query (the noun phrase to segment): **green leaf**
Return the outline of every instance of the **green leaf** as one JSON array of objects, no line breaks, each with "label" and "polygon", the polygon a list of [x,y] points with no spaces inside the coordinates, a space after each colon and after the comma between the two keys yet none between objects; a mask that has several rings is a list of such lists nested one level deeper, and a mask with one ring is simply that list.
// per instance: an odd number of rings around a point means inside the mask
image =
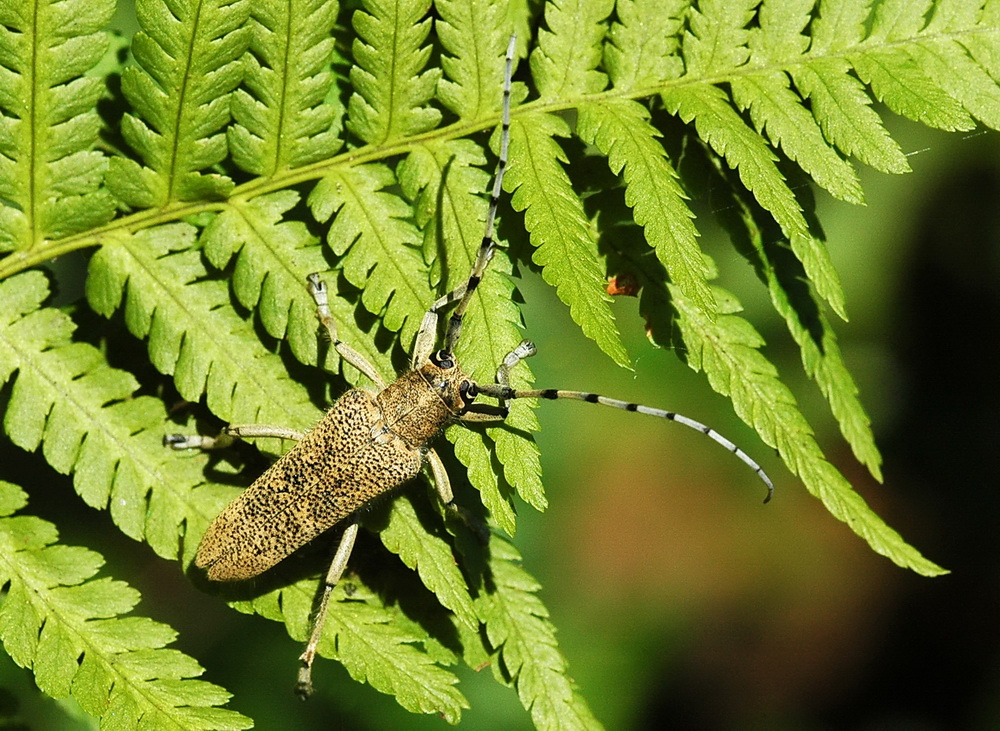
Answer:
[{"label": "green leaf", "polygon": [[[818,124],[789,86],[789,79],[784,72],[762,71],[734,79],[732,83],[733,99],[741,109],[748,110],[759,133],[766,131],[773,144],[779,147],[820,185],[836,197],[855,203],[863,203],[860,182],[852,167],[837,154],[836,150],[828,145]],[[804,13],[790,20],[772,17],[778,13],[762,11],[761,28],[750,37],[751,64],[767,67],[786,55],[793,56],[803,51],[808,40],[799,33],[809,17]]]},{"label": "green leaf", "polygon": [[[209,223],[200,237],[207,258],[219,270],[225,269],[237,253],[231,284],[235,296],[244,307],[257,310],[268,334],[276,338],[287,338],[294,356],[304,363],[314,366],[318,357],[318,326],[315,315],[315,303],[306,286],[306,275],[327,270],[329,265],[316,238],[302,221],[286,221],[282,218],[300,199],[292,190],[257,197],[249,201],[235,200]],[[370,343],[369,335],[355,323],[353,304],[337,296],[330,301],[331,310],[342,339],[352,344],[385,375],[393,371],[387,355]],[[342,362],[347,380],[351,383],[359,383],[359,373]],[[327,347],[327,368],[335,366],[336,350]]]},{"label": "green leaf", "polygon": [[919,45],[911,51],[920,66],[924,68],[935,84],[959,102],[973,116],[989,128],[1000,129],[1000,91],[988,72],[975,59],[971,58],[963,47],[954,41],[945,39]]},{"label": "green leaf", "polygon": [[750,202],[734,194],[726,207],[733,213],[724,220],[734,238],[745,239],[744,248],[751,249],[759,275],[766,281],[773,305],[785,320],[790,333],[799,347],[806,374],[816,382],[854,453],[877,480],[881,481],[881,456],[876,446],[869,419],[858,397],[858,388],[845,363],[834,332],[809,284],[800,262],[792,255],[772,221]]},{"label": "green leaf", "polygon": [[39,0],[35,2],[0,2],[0,123],[0,251],[32,248],[48,238],[58,238],[99,226],[113,217],[113,202],[101,185],[108,160],[93,149],[101,126],[95,107],[103,91],[102,79],[83,75],[98,63],[109,43],[104,29],[115,7],[111,0],[68,0],[53,2]]},{"label": "green leaf", "polygon": [[826,249],[810,232],[798,203],[775,164],[776,158],[759,136],[753,133],[725,101],[724,92],[714,87],[701,89],[685,88],[664,95],[664,103],[685,121],[694,120],[697,131],[729,165],[738,172],[741,180],[753,194],[760,205],[771,213],[791,242],[793,248],[819,292],[842,318],[846,319],[843,291]]},{"label": "green leaf", "polygon": [[732,71],[745,64],[749,56],[747,45],[750,33],[746,26],[754,15],[757,4],[756,0],[739,0],[735,1],[717,0],[706,0],[690,11],[689,22],[690,30],[685,34],[682,48],[688,75],[706,75],[722,71]]},{"label": "green leaf", "polygon": [[423,45],[431,28],[431,20],[425,17],[429,5],[419,0],[367,0],[364,10],[355,11],[352,21],[357,34],[352,47],[356,63],[351,67],[351,81],[355,89],[348,107],[348,128],[365,142],[375,145],[422,132],[434,127],[441,120],[440,112],[428,105],[441,73],[435,69],[423,71],[431,54],[431,46]]},{"label": "green leaf", "polygon": [[133,37],[132,52],[135,63],[126,68],[121,79],[123,94],[134,110],[122,118],[122,135],[146,166],[122,157],[112,158],[108,183],[114,193],[126,204],[135,207],[161,206],[173,201],[225,196],[233,186],[227,176],[205,171],[223,160],[227,152],[224,126],[229,122],[230,94],[242,78],[241,60],[249,41],[247,21],[251,5],[247,0],[168,3],[163,0],[137,0],[136,11],[141,30]]},{"label": "green leaf", "polygon": [[809,100],[814,114],[827,139],[845,154],[855,156],[863,162],[882,172],[898,174],[908,172],[910,168],[904,154],[885,129],[878,115],[871,107],[871,101],[862,84],[851,74],[849,62],[838,58],[819,58],[806,65],[794,66],[790,72],[795,83],[803,97]]},{"label": "green leaf", "polygon": [[250,10],[250,30],[249,51],[243,57],[243,86],[232,93],[233,124],[227,129],[233,161],[248,172],[264,176],[333,156],[341,145],[335,125],[344,110],[325,100],[334,79],[328,65],[334,42],[330,35],[336,19],[337,3],[325,0],[290,3],[277,0],[255,0]]},{"label": "green leaf", "polygon": [[597,255],[595,238],[580,201],[560,163],[566,161],[566,157],[553,138],[567,135],[565,124],[558,118],[548,115],[514,120],[511,129],[511,161],[504,187],[512,193],[511,204],[516,211],[524,211],[526,228],[536,249],[532,260],[543,268],[542,274],[545,281],[554,286],[560,299],[570,307],[570,314],[586,335],[619,365],[628,366],[628,359],[608,305],[611,299],[605,292],[605,280]]},{"label": "green leaf", "polygon": [[724,92],[713,86],[687,86],[668,91],[664,96],[664,102],[670,112],[676,114],[685,122],[693,121],[697,132],[739,175],[742,182],[762,206],[774,216],[787,236],[809,237],[809,231],[798,204],[775,164],[777,158],[762,139],[747,126],[729,104]]},{"label": "green leaf", "polygon": [[[795,405],[794,397],[777,378],[775,368],[757,350],[763,343],[758,333],[744,319],[728,314],[711,322],[676,289],[671,287],[671,296],[679,315],[678,324],[688,348],[688,364],[696,370],[704,370],[714,390],[732,398],[735,411],[747,424],[756,429],[765,443],[775,448],[791,471],[800,476],[810,493],[820,498],[833,516],[846,523],[876,551],[903,567],[928,577],[947,573],[906,543],[873,512],[832,464],[825,459],[808,424]],[[729,312],[738,311],[738,305],[727,295]],[[722,292],[717,290],[717,299],[721,300]]]},{"label": "green leaf", "polygon": [[194,679],[204,671],[191,657],[164,647],[176,638],[172,628],[142,617],[120,617],[134,609],[140,594],[125,583],[107,578],[94,578],[104,559],[86,548],[54,545],[58,537],[53,524],[33,517],[11,515],[27,503],[25,492],[9,482],[0,481],[0,580],[7,590],[0,606],[0,639],[15,663],[33,671],[38,688],[55,699],[71,695],[86,712],[120,728],[249,729],[253,722],[236,712],[217,707],[227,703],[231,695],[216,685]]}]

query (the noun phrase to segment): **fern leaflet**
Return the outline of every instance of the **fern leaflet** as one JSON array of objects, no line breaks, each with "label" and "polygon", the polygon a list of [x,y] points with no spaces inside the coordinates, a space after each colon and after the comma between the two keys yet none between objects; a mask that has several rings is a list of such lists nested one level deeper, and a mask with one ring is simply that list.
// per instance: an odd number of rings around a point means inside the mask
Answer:
[{"label": "fern leaflet", "polygon": [[228,129],[230,149],[234,162],[247,172],[265,176],[332,156],[341,145],[335,125],[342,111],[325,100],[334,78],[327,65],[334,45],[330,35],[336,16],[337,4],[323,0],[295,3],[255,0],[250,11],[250,36],[248,52],[243,56],[243,86],[232,93],[233,124]]},{"label": "fern leaflet", "polygon": [[142,30],[133,38],[132,51],[136,63],[127,67],[122,75],[122,91],[135,110],[122,118],[122,135],[146,165],[121,157],[112,158],[108,183],[116,197],[134,207],[162,206],[173,201],[223,197],[232,189],[232,182],[224,175],[205,171],[220,162],[227,154],[224,126],[229,122],[229,95],[241,80],[241,58],[248,45],[248,18],[250,3],[245,0],[231,2],[167,3],[157,0],[137,0],[137,14]]},{"label": "fern leaflet", "polygon": [[86,712],[122,728],[243,729],[253,726],[247,717],[220,707],[231,697],[222,688],[194,678],[204,671],[192,658],[164,647],[176,638],[173,629],[143,617],[120,617],[132,610],[139,599],[139,593],[123,582],[94,576],[104,561],[99,555],[85,548],[55,545],[58,537],[54,525],[31,516],[13,516],[28,501],[24,491],[9,482],[0,481],[0,582],[7,588],[0,609],[0,640],[16,663],[33,671],[38,688],[55,699],[72,695]]},{"label": "fern leaflet", "polygon": [[101,187],[107,163],[103,155],[91,150],[100,129],[96,106],[103,90],[101,79],[82,75],[98,62],[107,47],[107,35],[102,31],[115,7],[112,0],[23,3],[15,1],[0,3],[0,150],[0,199],[0,251],[32,248],[48,238],[57,239],[101,225],[112,217],[115,203]]},{"label": "fern leaflet", "polygon": [[351,98],[348,110],[348,128],[368,144],[380,144],[405,136],[423,132],[435,126],[440,119],[440,112],[428,105],[440,75],[438,70],[424,70],[432,49],[424,44],[431,29],[430,19],[425,17],[427,5],[419,0],[372,0],[352,17],[358,36],[352,44],[356,63],[351,70],[351,80],[356,92]]},{"label": "fern leaflet", "polygon": [[530,711],[536,728],[569,729],[602,728],[566,673],[566,661],[558,649],[553,628],[548,618],[548,611],[536,595],[540,585],[520,567],[521,557],[512,545],[498,536],[493,537],[490,564],[495,590],[483,593],[476,603],[486,625],[486,631],[490,644],[499,650],[500,672],[516,686],[523,706]]}]

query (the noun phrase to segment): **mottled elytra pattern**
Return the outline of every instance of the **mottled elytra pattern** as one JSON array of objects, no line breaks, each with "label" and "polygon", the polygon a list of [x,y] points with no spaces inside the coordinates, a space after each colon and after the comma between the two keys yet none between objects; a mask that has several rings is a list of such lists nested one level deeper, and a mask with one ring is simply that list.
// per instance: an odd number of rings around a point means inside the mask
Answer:
[{"label": "mottled elytra pattern", "polygon": [[[489,205],[484,236],[468,280],[430,305],[415,339],[409,371],[390,384],[358,352],[340,340],[330,312],[326,287],[318,275],[309,275],[308,286],[317,306],[317,315],[339,355],[371,379],[378,388],[377,393],[355,388],[343,395],[307,435],[277,426],[234,425],[219,439],[169,435],[164,442],[175,448],[224,446],[234,438],[278,437],[298,442],[221,513],[204,534],[194,562],[214,581],[244,580],[260,574],[333,525],[343,523],[344,532],[324,580],[306,649],[302,652],[297,691],[303,698],[311,694],[311,666],[320,640],[331,593],[346,568],[358,530],[357,512],[369,502],[415,477],[426,461],[443,505],[465,517],[454,504],[448,474],[429,442],[444,428],[453,422],[494,421],[506,419],[509,400],[521,398],[573,399],[651,415],[684,424],[709,436],[751,467],[773,493],[772,483],[759,465],[735,444],[704,424],[675,413],[583,392],[558,390],[516,390],[510,387],[508,373],[523,359],[535,355],[535,346],[526,340],[502,360],[493,384],[474,384],[461,369],[453,354],[461,333],[463,317],[495,251],[493,227],[507,159],[510,119],[510,93],[514,46],[513,36],[507,50],[503,94],[500,154]],[[456,303],[446,330],[443,348],[435,351],[440,311]],[[497,399],[497,406],[474,403],[479,394]]]},{"label": "mottled elytra pattern", "polygon": [[460,398],[445,401],[432,384],[441,381],[441,369],[429,362],[421,371],[409,372],[377,394],[355,388],[342,396],[319,423],[224,510],[205,533],[194,560],[197,567],[205,569],[209,578],[216,581],[240,580],[256,576],[366,504],[416,476],[422,467],[424,445],[465,408]]}]

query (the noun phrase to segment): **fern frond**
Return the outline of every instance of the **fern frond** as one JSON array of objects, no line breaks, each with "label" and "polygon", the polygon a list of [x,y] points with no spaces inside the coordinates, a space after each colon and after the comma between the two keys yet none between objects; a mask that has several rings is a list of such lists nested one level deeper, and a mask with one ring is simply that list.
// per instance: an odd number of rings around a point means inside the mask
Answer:
[{"label": "fern frond", "polygon": [[73,697],[86,712],[120,728],[243,729],[253,726],[251,720],[233,711],[218,707],[227,703],[231,695],[217,685],[194,679],[204,671],[190,656],[165,648],[177,635],[171,628],[143,617],[123,617],[138,603],[139,593],[123,582],[95,576],[104,559],[86,548],[55,545],[58,537],[54,525],[34,517],[12,515],[27,504],[27,496],[18,486],[0,480],[0,582],[5,590],[0,609],[0,637],[6,651],[19,666],[32,669],[38,688],[53,698]]},{"label": "fern frond", "polygon": [[228,132],[233,161],[244,170],[265,177],[283,170],[331,157],[342,145],[335,124],[344,111],[325,100],[334,78],[327,65],[333,48],[331,32],[336,19],[337,3],[329,0],[289,3],[276,0],[255,0],[251,7],[249,52],[245,54],[243,88],[236,89],[232,96],[233,123]]},{"label": "fern frond", "polygon": [[230,95],[243,75],[241,61],[249,41],[247,21],[251,4],[246,0],[169,3],[164,0],[137,0],[136,10],[141,30],[133,37],[132,52],[136,64],[128,66],[122,75],[122,92],[134,109],[122,118],[122,135],[145,165],[123,157],[112,158],[108,186],[123,203],[135,207],[163,206],[174,201],[224,197],[233,187],[228,177],[208,170],[227,156],[225,126],[229,121]]},{"label": "fern frond", "polygon": [[569,306],[571,315],[586,335],[617,363],[624,366],[629,362],[608,304],[611,299],[605,290],[606,282],[597,255],[595,238],[580,201],[560,163],[568,160],[553,137],[568,136],[569,131],[562,119],[549,115],[541,115],[529,118],[512,120],[511,128],[511,162],[504,185],[511,194],[511,205],[515,210],[524,212],[526,228],[536,249],[531,259],[542,268],[543,279],[555,287],[560,299]]},{"label": "fern frond", "polygon": [[[413,712],[435,714],[454,724],[468,703],[455,686],[458,678],[442,667],[420,644],[431,644],[427,630],[411,620],[397,607],[387,606],[376,593],[362,583],[353,579],[338,584],[331,597],[332,608],[325,625],[319,648],[320,655],[340,661],[356,681],[367,683],[377,690],[393,696],[400,705]],[[285,623],[291,636],[300,641],[306,640],[316,587],[316,580],[304,580],[248,601],[234,603],[235,608]]]},{"label": "fern frond", "polygon": [[365,165],[334,170],[315,186],[307,200],[316,220],[323,222],[335,217],[327,232],[327,243],[340,258],[340,267],[349,282],[362,290],[362,303],[370,312],[383,315],[383,324],[392,331],[399,331],[403,342],[412,342],[427,305],[427,274],[425,265],[418,249],[419,233],[409,220],[410,208],[394,194],[385,189],[396,183],[392,172],[382,165]]},{"label": "fern frond", "polygon": [[488,641],[499,653],[499,671],[507,681],[515,684],[522,704],[531,714],[535,727],[542,729],[600,729],[600,725],[568,676],[566,662],[558,648],[548,611],[537,595],[540,585],[521,566],[521,557],[515,547],[498,535],[493,535],[489,564],[494,590],[483,592],[477,600],[477,608],[485,624]]},{"label": "fern frond", "polygon": [[351,20],[358,35],[352,46],[355,62],[349,75],[355,90],[348,107],[348,129],[366,143],[376,145],[433,128],[440,120],[440,112],[429,105],[440,75],[437,69],[424,70],[431,53],[431,46],[424,45],[431,28],[431,20],[425,17],[429,5],[421,0],[369,0],[364,9],[356,12]]},{"label": "fern frond", "polygon": [[809,491],[822,500],[832,515],[846,523],[876,551],[903,567],[928,576],[940,575],[945,571],[925,558],[882,521],[843,477],[824,457],[813,437],[812,431],[796,407],[794,397],[777,378],[775,368],[757,350],[764,342],[748,322],[732,314],[740,309],[734,298],[717,289],[716,296],[721,305],[725,297],[726,315],[712,322],[676,288],[670,287],[671,297],[679,315],[678,324],[688,349],[688,363],[696,370],[704,370],[714,390],[732,398],[735,411],[746,423],[755,428],[766,443],[776,448],[786,465],[801,478]]},{"label": "fern frond", "polygon": [[44,457],[58,472],[74,475],[74,486],[86,503],[97,508],[110,508],[112,518],[125,534],[148,543],[159,555],[170,558],[178,556],[179,535],[185,523],[208,525],[214,506],[205,503],[206,494],[192,490],[203,481],[204,457],[177,463],[164,453],[162,437],[166,414],[162,402],[152,397],[134,397],[137,383],[129,373],[108,367],[103,355],[89,344],[69,341],[75,326],[61,311],[38,308],[49,292],[44,276],[38,272],[29,272],[0,283],[0,384],[18,372],[4,416],[4,429],[13,444],[30,451],[42,444]]},{"label": "fern frond", "polygon": [[151,361],[163,373],[173,375],[178,390],[185,399],[198,401],[204,393],[211,411],[231,423],[257,423],[280,424],[295,428],[310,428],[320,416],[304,388],[289,377],[279,358],[263,348],[250,325],[232,310],[227,286],[221,281],[208,279],[198,251],[170,252],[188,248],[195,229],[184,223],[144,231],[103,248],[91,259],[87,295],[92,308],[108,316],[125,302],[125,320],[133,335],[149,338],[148,348]]},{"label": "fern frond", "polygon": [[[173,379],[182,396],[225,420],[307,428],[317,420],[326,391],[293,363],[337,365],[337,354],[320,338],[304,275],[323,271],[340,336],[391,379],[430,302],[463,281],[480,242],[500,113],[504,48],[512,26],[519,35],[507,190],[525,222],[503,221],[514,257],[527,257],[516,232],[526,227],[534,261],[587,336],[621,365],[629,364],[609,304],[605,277],[621,259],[645,281],[640,306],[654,340],[676,345],[836,515],[892,561],[927,575],[941,572],[880,521],[828,462],[731,295],[711,285],[712,264],[697,246],[702,225],[688,208],[704,175],[731,205],[709,207],[753,266],[857,458],[881,477],[872,432],[824,306],[845,318],[844,294],[812,211],[804,177],[847,202],[863,200],[852,159],[886,172],[908,171],[907,158],[883,126],[881,106],[941,129],[1000,128],[1000,4],[994,0],[845,0],[817,3],[812,0],[561,0],[544,4],[442,0],[433,7],[417,0],[361,0],[340,16],[333,0],[136,0],[141,30],[117,58],[100,61],[111,0],[0,0],[0,249],[17,251],[0,259],[0,406],[11,445],[40,452],[93,507],[108,508],[117,527],[167,557],[189,560],[202,530],[238,488],[212,482],[206,455],[168,452],[159,443],[169,418],[149,369],[118,370],[70,317],[46,303],[47,279],[26,269],[96,245],[85,282],[90,307],[147,342],[148,361]],[[456,720],[466,703],[447,667],[459,658],[476,666],[494,653],[501,682],[513,684],[538,725],[595,725],[567,675],[551,626],[513,547],[495,537],[486,570],[458,530],[416,494],[364,517],[394,554],[391,579],[377,583],[356,560],[340,588],[320,650],[407,708]],[[517,401],[505,426],[448,430],[454,449],[500,530],[515,532],[515,491],[536,508],[545,506],[531,404]],[[456,357],[477,380],[491,381],[501,358],[522,338],[512,263],[503,244],[472,299]],[[43,688],[65,689],[68,647],[56,618],[18,617],[8,596],[0,620],[15,624]],[[316,578],[262,594],[236,606],[284,622],[294,637],[305,637]],[[143,679],[156,670],[177,679],[174,708],[199,668],[162,650],[163,633],[154,652],[131,652],[121,668]],[[70,692],[107,700],[117,684],[85,653]],[[109,585],[91,581],[60,593],[101,598]],[[124,690],[111,705],[138,719],[137,702]],[[528,386],[531,374],[524,363],[512,374],[515,387]],[[127,49],[132,53],[117,96],[114,79]],[[83,282],[67,267],[62,296]],[[139,209],[113,220],[112,194],[121,209]],[[115,150],[121,136],[135,158]],[[105,129],[94,110],[101,95]],[[348,366],[345,381],[364,380]]]},{"label": "fern frond", "polygon": [[98,226],[111,219],[115,206],[101,185],[107,162],[102,154],[91,149],[96,143],[100,124],[95,105],[105,89],[101,79],[83,75],[100,61],[109,43],[104,28],[114,10],[113,0],[81,0],[24,2],[11,0],[0,5],[0,123],[0,251],[30,249],[46,239],[59,238]]}]

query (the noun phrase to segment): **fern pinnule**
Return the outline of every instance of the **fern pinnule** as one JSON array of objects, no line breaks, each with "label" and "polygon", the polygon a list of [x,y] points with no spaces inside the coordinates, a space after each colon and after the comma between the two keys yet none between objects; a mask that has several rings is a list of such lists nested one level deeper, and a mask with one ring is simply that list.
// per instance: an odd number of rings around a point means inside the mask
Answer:
[{"label": "fern pinnule", "polygon": [[882,480],[881,466],[882,458],[876,445],[869,418],[859,399],[859,390],[845,363],[834,331],[800,262],[788,248],[772,219],[751,200],[737,194],[736,189],[728,185],[729,192],[723,194],[723,210],[720,219],[740,251],[752,261],[759,275],[766,282],[774,308],[784,319],[789,331],[799,348],[805,373],[814,381],[827,401],[845,439],[851,446],[856,457],[878,481]]},{"label": "fern pinnule", "polygon": [[100,78],[83,75],[98,63],[108,46],[108,36],[103,30],[115,8],[112,0],[68,0],[64,2],[6,3],[0,11],[0,140],[0,251],[36,247],[47,239],[60,238],[101,225],[112,217],[115,203],[101,186],[107,163],[103,155],[90,149],[96,144],[100,123],[95,107],[105,88]]},{"label": "fern pinnule", "polygon": [[511,121],[511,165],[507,174],[507,188],[512,191],[511,204],[515,211],[524,211],[525,226],[536,249],[531,259],[542,268],[543,279],[556,288],[557,294],[570,307],[570,314],[586,335],[594,340],[605,353],[620,365],[627,365],[629,361],[608,304],[612,300],[605,290],[606,284],[603,268],[598,258],[595,236],[580,200],[560,163],[567,159],[555,138],[570,134],[564,120],[551,115],[538,115]]},{"label": "fern pinnule", "polygon": [[233,124],[228,129],[230,149],[234,163],[244,170],[266,178],[279,172],[333,156],[342,145],[339,135],[343,110],[326,100],[334,78],[329,66],[334,43],[331,33],[336,19],[337,3],[326,0],[292,3],[269,0],[255,0],[252,5],[249,24],[251,31],[248,51],[243,58],[243,84],[232,93]]},{"label": "fern pinnule", "polygon": [[93,309],[108,316],[124,302],[126,323],[135,337],[149,337],[148,350],[152,362],[162,372],[173,376],[181,396],[193,402],[205,396],[210,409],[219,417],[233,423],[280,423],[295,428],[309,428],[321,413],[311,402],[305,388],[291,379],[280,359],[265,349],[250,324],[232,309],[228,285],[218,279],[209,279],[198,251],[186,250],[195,230],[186,224],[173,224],[155,229],[148,229],[103,248],[91,259],[87,295]]},{"label": "fern pinnule", "polygon": [[937,86],[960,104],[974,118],[989,128],[1000,129],[1000,90],[987,69],[974,58],[974,46],[970,49],[949,38],[935,39],[916,45],[910,52],[917,64]]},{"label": "fern pinnule", "polygon": [[230,119],[229,107],[231,94],[242,78],[242,59],[249,41],[247,22],[251,3],[245,0],[231,2],[167,3],[162,0],[138,0],[136,10],[141,30],[133,37],[132,52],[135,63],[126,67],[122,75],[122,91],[133,110],[122,118],[121,134],[145,165],[124,157],[112,157],[108,185],[122,202],[137,208],[160,207],[176,201],[223,198],[233,189],[232,181],[221,173],[207,171],[227,156],[225,127]]},{"label": "fern pinnule", "polygon": [[12,515],[27,504],[27,496],[18,486],[0,480],[0,584],[6,589],[0,607],[0,638],[6,651],[18,665],[32,669],[38,688],[54,699],[72,696],[87,713],[122,728],[245,729],[252,726],[250,719],[222,707],[231,695],[214,684],[194,679],[204,671],[191,657],[165,647],[177,634],[168,626],[143,617],[124,617],[138,602],[140,594],[122,581],[94,577],[104,559],[89,549],[60,545],[54,525],[35,517]]},{"label": "fern pinnule", "polygon": [[506,21],[507,14],[502,3],[469,3],[458,0],[445,0],[434,5],[441,18],[435,26],[439,41],[445,52],[441,58],[443,76],[438,84],[437,95],[443,105],[453,113],[464,119],[478,119],[498,113],[500,102],[496,91],[503,86],[504,56],[509,34]]},{"label": "fern pinnule", "polygon": [[737,171],[743,184],[775,219],[822,296],[843,316],[843,292],[827,251],[812,234],[797,199],[776,166],[777,158],[760,136],[747,126],[729,104],[725,92],[715,86],[699,87],[680,87],[664,93],[663,100],[668,109],[686,122],[693,122],[698,133],[730,167]]},{"label": "fern pinnule", "polygon": [[779,148],[818,184],[840,199],[861,205],[864,199],[859,179],[852,166],[838,155],[835,149],[826,143],[821,129],[813,117],[802,105],[801,100],[791,88],[789,79],[783,72],[759,72],[733,79],[731,85],[733,100],[740,109],[748,111],[756,129],[762,134],[766,133],[772,144]]},{"label": "fern pinnule", "polygon": [[886,130],[879,115],[872,107],[872,101],[858,79],[850,73],[850,65],[845,59],[834,57],[820,57],[807,63],[795,66],[789,72],[799,92],[809,103],[825,137],[844,154],[851,156],[881,172],[901,174],[910,171],[905,155]]},{"label": "fern pinnule", "polygon": [[538,30],[537,45],[529,60],[533,79],[542,101],[600,92],[607,86],[607,76],[599,67],[602,56],[602,43],[607,30],[604,22],[613,9],[613,0],[569,0],[565,2],[545,4],[545,27]]},{"label": "fern pinnule", "polygon": [[604,51],[604,62],[615,90],[641,88],[648,84],[657,84],[680,76],[683,71],[683,62],[677,52],[679,45],[677,35],[682,23],[681,15],[687,10],[688,4],[683,0],[619,0],[615,7],[616,22],[611,25]]},{"label": "fern pinnule", "polygon": [[[318,240],[303,221],[286,220],[286,215],[301,199],[296,192],[287,190],[258,196],[248,200],[235,199],[214,217],[201,233],[200,239],[206,259],[218,270],[225,270],[236,257],[232,268],[231,287],[238,302],[249,310],[256,310],[267,333],[274,338],[287,339],[293,354],[302,363],[313,365],[317,363],[319,352],[314,303],[305,286],[306,276],[311,273],[325,271],[329,265]],[[387,356],[369,344],[370,338],[355,325],[353,307],[343,298],[333,298],[331,305],[345,341],[354,342],[370,361],[389,367]],[[357,375],[350,375],[349,382],[357,383]],[[328,355],[335,355],[330,347]]]},{"label": "fern pinnule", "polygon": [[370,0],[364,9],[356,11],[351,21],[357,34],[352,46],[355,62],[349,74],[355,91],[349,102],[347,126],[353,134],[368,144],[377,145],[432,129],[441,119],[441,113],[429,104],[440,76],[440,69],[425,69],[432,49],[426,42],[431,29],[431,19],[426,17],[427,4],[421,0]]}]

